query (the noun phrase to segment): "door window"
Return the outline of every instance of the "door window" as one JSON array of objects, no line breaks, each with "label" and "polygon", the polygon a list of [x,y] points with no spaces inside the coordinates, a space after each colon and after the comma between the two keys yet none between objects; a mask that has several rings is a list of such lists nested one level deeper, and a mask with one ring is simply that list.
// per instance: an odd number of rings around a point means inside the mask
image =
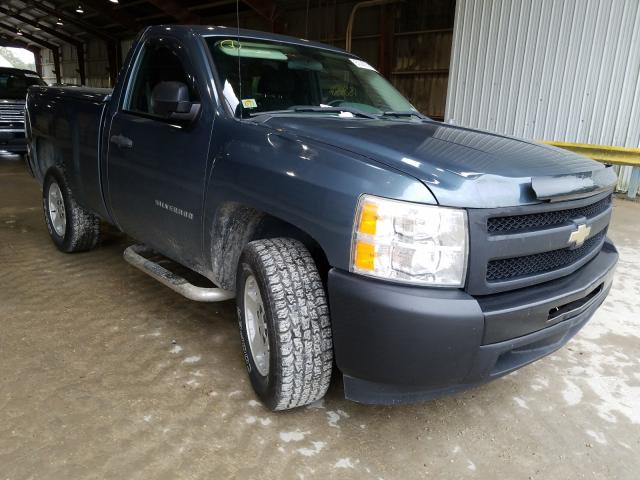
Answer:
[{"label": "door window", "polygon": [[184,50],[182,46],[169,43],[164,44],[158,41],[145,44],[143,48],[138,66],[129,84],[129,91],[125,101],[124,110],[147,115],[153,115],[151,107],[151,96],[154,88],[161,82],[181,82],[188,86],[189,94],[189,101],[198,103],[199,99],[195,85],[195,77],[189,74],[183,62]]}]

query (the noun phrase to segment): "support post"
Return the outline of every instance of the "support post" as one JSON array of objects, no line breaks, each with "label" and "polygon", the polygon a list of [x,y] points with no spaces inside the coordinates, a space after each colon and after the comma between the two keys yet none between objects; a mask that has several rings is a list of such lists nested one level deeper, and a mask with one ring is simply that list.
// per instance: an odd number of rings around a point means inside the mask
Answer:
[{"label": "support post", "polygon": [[386,4],[381,6],[380,13],[380,30],[379,51],[378,68],[380,72],[385,78],[390,79],[392,69],[391,66],[393,46],[395,17],[395,5]]},{"label": "support post", "polygon": [[351,52],[352,47],[353,29],[355,17],[358,10],[400,1],[401,0],[366,0],[358,3],[354,5],[352,9],[348,20],[346,32],[345,49],[347,52]]},{"label": "support post", "polygon": [[52,47],[50,49],[52,53],[54,65],[54,71],[56,79],[56,83],[60,84],[61,82],[60,56],[58,47]]},{"label": "support post", "polygon": [[627,194],[628,199],[635,199],[639,189],[640,185],[640,167],[633,167],[630,179]]},{"label": "support post", "polygon": [[42,49],[33,47],[29,49],[34,55],[34,59],[36,71],[41,77],[42,75],[42,61],[41,50]]},{"label": "support post", "polygon": [[84,47],[82,43],[76,44],[76,52],[78,59],[77,58],[78,66],[78,71],[80,78],[80,84],[84,86],[86,83],[85,58],[84,60]]},{"label": "support post", "polygon": [[111,41],[107,43],[108,66],[109,78],[109,84],[112,88],[114,86],[118,71],[117,60],[118,55],[117,46],[117,42]]}]

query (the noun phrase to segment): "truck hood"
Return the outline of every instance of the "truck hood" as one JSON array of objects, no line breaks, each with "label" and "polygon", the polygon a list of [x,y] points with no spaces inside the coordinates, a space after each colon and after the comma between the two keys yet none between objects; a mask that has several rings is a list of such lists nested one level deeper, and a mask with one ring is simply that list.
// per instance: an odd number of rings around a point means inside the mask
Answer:
[{"label": "truck hood", "polygon": [[431,191],[441,205],[477,208],[492,208],[537,203],[544,200],[558,200],[594,194],[612,186],[615,176],[612,170],[597,162],[561,149],[487,132],[454,126],[434,121],[411,121],[354,119],[298,114],[267,117],[263,123],[279,131],[327,144],[364,156],[410,175],[424,183]]}]

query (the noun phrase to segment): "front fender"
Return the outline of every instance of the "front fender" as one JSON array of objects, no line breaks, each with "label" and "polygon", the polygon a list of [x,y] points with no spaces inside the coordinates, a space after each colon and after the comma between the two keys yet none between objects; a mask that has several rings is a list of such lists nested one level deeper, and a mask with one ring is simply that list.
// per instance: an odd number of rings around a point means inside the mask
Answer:
[{"label": "front fender", "polygon": [[360,196],[365,193],[423,203],[436,204],[431,193],[422,183],[410,176],[362,156],[321,143],[314,142],[249,122],[228,121],[219,123],[219,128],[214,137],[228,139],[216,153],[208,182],[205,203],[204,246],[212,245],[216,218],[220,215],[222,206],[230,202],[252,208],[293,225],[311,237],[320,245],[331,266],[344,269],[349,268],[352,230],[356,205]]}]

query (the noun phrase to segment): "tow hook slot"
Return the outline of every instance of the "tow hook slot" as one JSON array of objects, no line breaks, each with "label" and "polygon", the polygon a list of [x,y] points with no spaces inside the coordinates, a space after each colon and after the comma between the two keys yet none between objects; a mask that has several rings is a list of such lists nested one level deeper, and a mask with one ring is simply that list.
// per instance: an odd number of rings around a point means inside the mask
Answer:
[{"label": "tow hook slot", "polygon": [[579,313],[576,311],[585,309],[597,295],[602,291],[604,284],[601,284],[593,290],[586,296],[572,302],[550,309],[549,312],[547,323],[555,320],[561,316],[565,316],[572,312]]},{"label": "tow hook slot", "polygon": [[123,256],[127,262],[176,292],[191,300],[203,302],[218,302],[233,299],[235,296],[233,292],[219,288],[197,286],[190,282],[185,278],[167,269],[158,262],[151,259],[158,256],[155,252],[144,245],[139,244],[130,246],[125,249]]}]

